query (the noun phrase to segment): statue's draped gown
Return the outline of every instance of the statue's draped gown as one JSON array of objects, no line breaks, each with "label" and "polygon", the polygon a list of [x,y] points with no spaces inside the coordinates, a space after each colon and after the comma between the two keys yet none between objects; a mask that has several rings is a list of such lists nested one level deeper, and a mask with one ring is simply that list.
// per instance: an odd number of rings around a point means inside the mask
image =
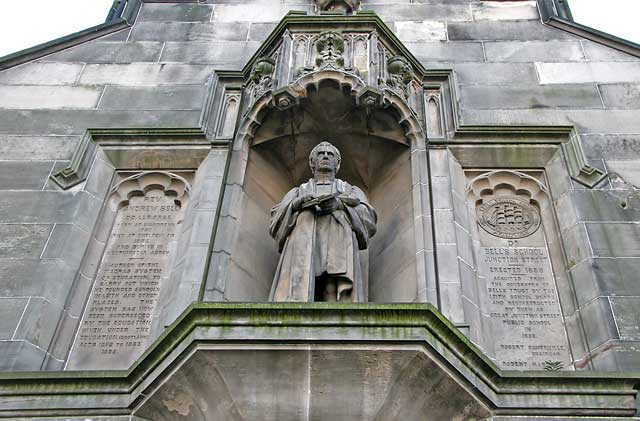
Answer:
[{"label": "statue's draped gown", "polygon": [[[368,204],[366,196],[362,190],[338,179],[322,183],[311,180],[289,191],[280,203],[272,208],[271,215],[270,232],[277,242],[281,254],[270,296],[271,301],[297,301],[304,302],[313,301],[316,278],[325,274],[339,279],[337,297],[350,297],[347,301],[358,302],[365,302],[363,279],[359,256],[359,250],[367,249],[370,238],[375,234],[377,217],[374,208]],[[317,215],[312,208],[296,211],[292,207],[293,200],[309,194],[318,195],[338,192],[337,198],[344,204],[343,208],[326,215]]]}]

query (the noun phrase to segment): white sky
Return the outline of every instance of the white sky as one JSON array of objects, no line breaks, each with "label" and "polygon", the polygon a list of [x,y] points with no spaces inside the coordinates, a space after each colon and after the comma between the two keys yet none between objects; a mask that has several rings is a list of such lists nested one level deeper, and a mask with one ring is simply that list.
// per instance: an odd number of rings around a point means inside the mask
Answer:
[{"label": "white sky", "polygon": [[[104,22],[113,0],[0,0],[0,57],[42,43],[55,39]],[[571,8],[576,21],[622,37],[640,44],[640,26],[637,22],[640,17],[640,0],[570,0]]]},{"label": "white sky", "polygon": [[114,0],[0,0],[0,57],[30,47],[103,23]]},{"label": "white sky", "polygon": [[640,44],[640,25],[637,24],[640,17],[640,0],[568,0],[574,20],[575,21],[634,42]]}]

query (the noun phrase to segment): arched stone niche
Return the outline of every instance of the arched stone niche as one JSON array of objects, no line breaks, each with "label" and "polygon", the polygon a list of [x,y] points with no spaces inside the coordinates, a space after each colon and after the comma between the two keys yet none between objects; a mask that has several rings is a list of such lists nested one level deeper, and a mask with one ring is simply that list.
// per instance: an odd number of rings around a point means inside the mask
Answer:
[{"label": "arched stone niche", "polygon": [[287,88],[289,102],[282,108],[282,96],[267,94],[256,100],[254,106],[245,113],[235,138],[220,220],[214,245],[213,255],[204,300],[267,301],[279,257],[276,243],[268,234],[270,208],[281,200],[287,191],[312,177],[308,162],[309,151],[322,140],[329,140],[341,150],[342,164],[338,177],[362,189],[378,212],[378,230],[367,251],[362,252],[363,272],[368,274],[368,300],[375,302],[410,302],[427,300],[427,268],[432,258],[430,238],[423,233],[431,223],[428,209],[422,207],[429,202],[424,136],[415,114],[397,94],[369,89],[357,76],[338,71],[326,70],[305,75]]},{"label": "arched stone niche", "polygon": [[81,273],[94,278],[92,289],[68,360],[67,369],[97,369],[101,367],[128,368],[160,333],[163,326],[158,326],[163,304],[176,292],[171,290],[179,283],[183,268],[181,256],[185,247],[179,243],[183,233],[183,222],[189,201],[191,186],[187,179],[192,174],[181,174],[165,171],[117,172],[115,183],[109,194],[94,234],[95,240],[91,244],[84,260]]},{"label": "arched stone niche", "polygon": [[562,255],[553,246],[557,238],[555,217],[542,172],[505,170],[479,171],[466,171],[467,185],[467,200],[476,273],[475,286],[466,285],[462,292],[477,308],[477,317],[472,317],[470,337],[492,357],[500,368],[508,370],[544,370],[573,369],[573,360],[561,307],[557,284],[558,275],[562,278],[566,271]]}]

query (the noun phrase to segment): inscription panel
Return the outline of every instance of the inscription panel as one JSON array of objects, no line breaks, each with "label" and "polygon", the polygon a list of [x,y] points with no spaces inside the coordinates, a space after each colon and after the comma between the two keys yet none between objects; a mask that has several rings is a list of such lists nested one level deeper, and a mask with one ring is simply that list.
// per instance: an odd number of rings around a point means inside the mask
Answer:
[{"label": "inscription panel", "polygon": [[119,208],[100,264],[92,292],[80,326],[67,369],[99,368],[126,369],[144,350],[151,332],[152,321],[163,282],[168,278],[175,249],[180,207],[174,197],[166,196],[163,190],[153,189],[140,196],[131,197],[128,203]]},{"label": "inscription panel", "polygon": [[479,272],[485,287],[481,294],[483,312],[488,321],[492,337],[489,342],[499,367],[506,370],[548,370],[571,369],[572,362],[550,257],[546,243],[544,231],[540,227],[540,213],[526,198],[507,196],[486,200],[478,209],[480,246],[477,250]]},{"label": "inscription panel", "polygon": [[567,368],[571,363],[564,326],[549,257],[546,247],[535,247],[519,246],[522,241],[513,240],[513,246],[501,247],[480,247],[481,268],[486,280],[486,305],[491,323],[495,355],[501,368],[509,370],[537,370]]}]

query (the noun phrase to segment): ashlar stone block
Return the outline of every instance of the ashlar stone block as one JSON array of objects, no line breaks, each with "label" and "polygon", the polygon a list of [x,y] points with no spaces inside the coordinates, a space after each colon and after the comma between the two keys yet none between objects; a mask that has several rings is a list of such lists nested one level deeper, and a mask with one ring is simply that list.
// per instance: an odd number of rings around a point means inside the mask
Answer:
[{"label": "ashlar stone block", "polygon": [[248,41],[255,41],[261,43],[265,41],[270,33],[277,27],[277,23],[273,22],[251,22],[249,29]]},{"label": "ashlar stone block", "polygon": [[[161,110],[148,111],[144,110],[133,113],[128,111],[99,110],[18,110],[11,109],[0,112],[0,135],[19,133],[26,135],[83,135],[88,127],[117,128],[128,128],[151,127],[156,128],[197,127],[200,115],[200,111],[180,110],[165,111]],[[126,71],[123,71],[124,79],[120,79],[117,74],[108,72],[102,76],[106,79],[110,79],[115,84],[136,84],[132,79],[126,80]],[[137,84],[143,85],[153,84],[154,75],[149,73],[145,82],[144,74],[140,73]],[[169,73],[165,75],[155,75],[160,79],[166,79],[168,83],[172,77]],[[181,82],[180,70],[175,69],[178,73],[173,81]],[[201,76],[203,85],[206,79],[204,72]],[[194,85],[200,83],[193,80]],[[185,70],[184,77],[189,71]]]},{"label": "ashlar stone block", "polygon": [[582,144],[584,150],[587,157],[596,159],[605,156],[610,160],[623,160],[627,161],[631,156],[640,156],[640,135],[636,134],[600,134],[594,133],[581,136]]},{"label": "ashlar stone block", "polygon": [[241,68],[255,52],[259,48],[259,42],[231,41],[225,42],[166,42],[161,58],[161,62],[174,63],[215,64],[218,69],[221,65],[225,69],[231,70]]},{"label": "ashlar stone block", "polygon": [[405,46],[422,62],[437,62],[441,61],[448,62],[484,62],[484,55],[481,43],[467,42],[450,42],[446,43],[428,41],[420,42],[409,40],[405,42]]},{"label": "ashlar stone block", "polygon": [[0,190],[42,190],[52,169],[54,161],[17,161],[3,162],[0,166]]},{"label": "ashlar stone block", "polygon": [[185,3],[181,4],[151,3],[144,3],[137,19],[139,22],[144,21],[177,22],[175,21],[190,22],[209,22],[215,5],[209,4],[193,4]]},{"label": "ashlar stone block", "polygon": [[640,297],[609,297],[619,335],[621,340],[630,341],[636,341],[640,340],[640,326],[638,323],[638,316],[637,312],[640,304]]},{"label": "ashlar stone block", "polygon": [[210,66],[181,64],[163,64],[136,63],[132,64],[95,64],[87,65],[79,81],[84,84],[105,84],[137,86],[170,85],[193,84],[204,84],[214,69]]},{"label": "ashlar stone block", "polygon": [[608,83],[640,82],[640,62],[602,62],[580,63],[549,63],[541,62],[536,64],[536,68],[540,79],[541,84],[585,83],[591,83],[595,82]]},{"label": "ashlar stone block", "polygon": [[10,340],[13,336],[15,331],[27,305],[28,298],[0,298],[0,340]]},{"label": "ashlar stone block", "polygon": [[0,354],[2,357],[0,360],[0,370],[5,371],[36,371],[40,369],[42,363],[46,356],[46,353],[32,344],[25,341],[0,341]]},{"label": "ashlar stone block", "polygon": [[378,14],[386,21],[450,21],[472,21],[472,15],[471,10],[468,5],[462,4],[372,4],[367,7],[368,10],[372,10]]},{"label": "ashlar stone block", "polygon": [[260,7],[250,3],[248,4],[219,4],[215,6],[212,19],[213,22],[222,23],[227,23],[233,25],[238,25],[242,26],[242,22],[278,22],[287,13],[291,10],[311,11],[313,7],[308,4],[303,5],[299,4],[292,6],[288,5],[267,7]]},{"label": "ashlar stone block", "polygon": [[460,84],[483,84],[494,85],[515,84],[520,85],[526,83],[537,83],[537,79],[534,66],[530,63],[457,63],[453,68]]},{"label": "ashlar stone block", "polygon": [[42,349],[48,349],[50,343],[53,337],[57,323],[63,311],[62,308],[42,298],[36,297],[31,297],[15,333],[14,339],[19,340],[24,340]]},{"label": "ashlar stone block", "polygon": [[21,297],[38,296],[45,297],[52,302],[62,306],[66,298],[69,287],[73,281],[75,274],[75,270],[57,259],[0,259],[0,296],[7,297]]},{"label": "ashlar stone block", "polygon": [[621,134],[626,133],[640,133],[640,120],[634,118],[637,114],[637,110],[568,109],[560,113],[556,110],[538,109],[533,110],[521,109],[495,109],[489,110],[461,109],[463,123],[472,125],[476,124],[485,125],[489,124],[504,125],[553,125],[576,126],[580,134],[599,133]]},{"label": "ashlar stone block", "polygon": [[28,160],[33,163],[36,160],[66,160],[70,159],[76,146],[80,139],[80,136],[39,136],[17,135],[0,135],[0,153],[4,160],[12,160],[23,161]]},{"label": "ashlar stone block", "polygon": [[530,41],[489,41],[484,43],[485,50],[487,61],[494,62],[551,62],[584,61],[584,54],[579,41],[564,41],[560,40],[538,41]]},{"label": "ashlar stone block", "polygon": [[194,41],[198,42],[213,41],[243,41],[247,40],[249,25],[248,23],[234,22],[201,23],[179,22],[139,22],[134,27],[131,34],[131,40],[138,41]]},{"label": "ashlar stone block", "polygon": [[618,333],[616,324],[608,297],[600,297],[590,302],[580,309],[580,312],[585,330],[587,342],[590,352],[612,339],[618,339]]},{"label": "ashlar stone block", "polygon": [[610,108],[631,108],[640,109],[640,84],[600,84],[599,87],[605,105]]},{"label": "ashlar stone block", "polygon": [[198,110],[202,108],[206,89],[202,86],[179,86],[153,87],[131,87],[109,86],[105,88],[104,94],[100,102],[99,109],[124,110],[135,110],[139,109],[148,110]]},{"label": "ashlar stone block", "polygon": [[595,84],[541,86],[537,84],[523,84],[512,86],[465,86],[460,89],[460,100],[463,107],[480,109],[499,108],[528,108],[532,109],[565,107],[586,108],[604,108]]},{"label": "ashlar stone block", "polygon": [[68,85],[75,84],[83,69],[83,64],[73,63],[52,63],[34,62],[5,70],[0,73],[0,84],[7,85]]},{"label": "ashlar stone block", "polygon": [[505,1],[497,2],[494,1],[490,2],[482,2],[478,4],[471,4],[474,21],[485,20],[494,20],[498,21],[509,20],[524,20],[539,19],[539,15],[535,1]]},{"label": "ashlar stone block", "polygon": [[608,223],[585,223],[593,252],[596,257],[635,257],[640,256],[640,227],[634,223],[615,223],[612,222]]},{"label": "ashlar stone block", "polygon": [[580,41],[585,52],[586,57],[588,61],[637,61],[638,58],[610,47],[584,39]]},{"label": "ashlar stone block", "polygon": [[411,22],[399,21],[394,24],[396,34],[401,41],[446,41],[446,27],[444,22],[433,21]]},{"label": "ashlar stone block", "polygon": [[539,21],[521,21],[517,20],[513,21],[503,21],[498,24],[494,22],[485,20],[474,22],[453,22],[447,25],[449,40],[492,40],[509,41],[558,40],[575,39],[573,36],[563,31],[545,26]]},{"label": "ashlar stone block", "polygon": [[67,108],[71,109],[84,108],[95,108],[103,90],[102,87],[39,86],[0,86],[0,108],[28,109],[41,108]]},{"label": "ashlar stone block", "polygon": [[43,59],[49,62],[73,62],[96,63],[122,63],[145,62],[157,62],[163,47],[163,42],[127,42],[107,41],[103,38],[98,41],[80,44],[71,48],[56,53]]},{"label": "ashlar stone block", "polygon": [[0,224],[0,258],[39,258],[51,232],[52,226],[47,224]]}]

